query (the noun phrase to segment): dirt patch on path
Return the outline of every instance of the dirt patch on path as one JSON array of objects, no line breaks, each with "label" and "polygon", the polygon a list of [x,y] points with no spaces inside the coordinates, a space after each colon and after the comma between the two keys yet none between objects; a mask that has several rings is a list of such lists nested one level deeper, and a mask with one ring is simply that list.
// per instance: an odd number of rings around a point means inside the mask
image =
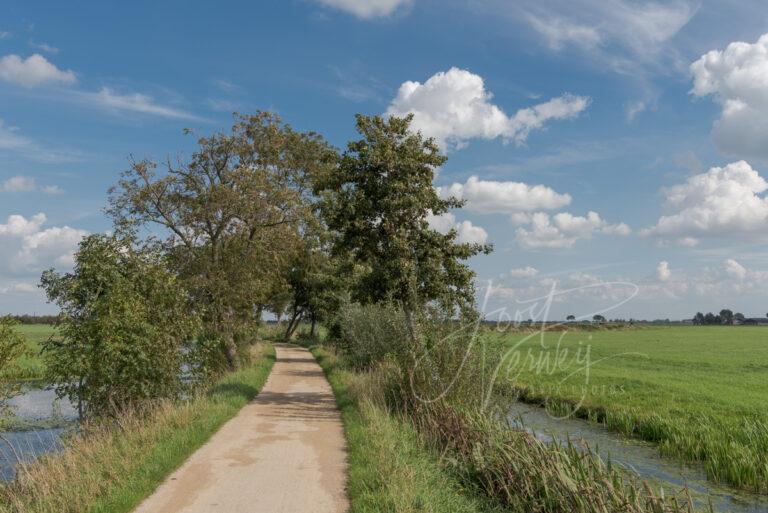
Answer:
[{"label": "dirt patch on path", "polygon": [[307,349],[285,345],[276,345],[276,362],[266,384],[259,395],[197,451],[148,498],[136,509],[134,513],[342,513],[348,510],[345,488],[346,480],[346,449],[342,423],[332,391],[320,367]]}]

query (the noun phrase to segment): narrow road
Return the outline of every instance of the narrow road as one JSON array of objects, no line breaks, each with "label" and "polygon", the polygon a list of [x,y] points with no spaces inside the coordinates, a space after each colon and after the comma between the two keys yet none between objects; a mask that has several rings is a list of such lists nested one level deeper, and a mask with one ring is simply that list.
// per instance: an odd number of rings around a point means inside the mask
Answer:
[{"label": "narrow road", "polygon": [[277,359],[269,378],[260,394],[195,453],[136,509],[136,513],[342,513],[348,508],[345,490],[346,476],[346,449],[342,423],[331,388],[318,364],[306,349],[285,345],[276,345]]}]

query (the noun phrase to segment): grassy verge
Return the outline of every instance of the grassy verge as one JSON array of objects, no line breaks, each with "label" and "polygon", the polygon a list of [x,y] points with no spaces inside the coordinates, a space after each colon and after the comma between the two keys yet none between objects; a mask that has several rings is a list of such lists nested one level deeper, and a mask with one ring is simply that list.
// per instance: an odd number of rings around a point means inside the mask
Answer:
[{"label": "grassy verge", "polygon": [[311,349],[329,379],[341,411],[348,443],[349,459],[349,481],[348,488],[351,505],[350,513],[386,512],[399,513],[419,511],[435,513],[472,513],[501,511],[494,507],[476,491],[465,486],[457,476],[440,463],[440,455],[424,442],[410,423],[394,416],[359,393],[361,376],[343,369],[337,357],[327,349],[315,346]]},{"label": "grassy verge", "polygon": [[253,363],[246,368],[228,375],[206,393],[185,402],[162,404],[150,411],[126,415],[110,426],[85,426],[84,434],[65,441],[65,450],[60,453],[43,457],[21,469],[15,482],[0,489],[0,513],[126,513],[132,510],[162,482],[165,477],[179,466],[260,391],[274,363],[275,355],[273,346],[257,347]]},{"label": "grassy verge", "polygon": [[514,377],[509,384],[528,402],[548,403],[559,416],[572,411],[574,415],[605,424],[610,429],[629,436],[657,443],[663,455],[681,460],[702,462],[711,480],[764,493],[768,491],[768,416],[765,411],[768,383],[768,347],[765,343],[768,330],[758,327],[692,327],[688,326],[607,332],[534,335],[526,341],[521,335],[487,333],[482,336],[492,345],[500,345],[518,354],[508,354],[508,361],[515,361],[509,372]]}]

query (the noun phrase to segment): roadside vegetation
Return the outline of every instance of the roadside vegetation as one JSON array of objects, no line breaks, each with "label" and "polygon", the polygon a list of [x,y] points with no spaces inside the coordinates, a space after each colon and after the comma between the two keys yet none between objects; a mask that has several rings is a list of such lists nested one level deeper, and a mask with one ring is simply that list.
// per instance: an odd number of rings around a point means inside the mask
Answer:
[{"label": "roadside vegetation", "polygon": [[266,380],[274,362],[274,349],[271,345],[261,344],[253,348],[252,362],[233,373],[228,374],[209,388],[184,401],[161,401],[128,411],[108,420],[91,420],[81,425],[80,434],[64,438],[62,450],[42,457],[30,464],[23,464],[18,468],[16,480],[8,485],[0,485],[0,513],[126,513],[131,511],[172,472],[259,392]]},{"label": "roadside vegetation", "polygon": [[[557,415],[573,415],[605,424],[610,429],[629,436],[657,443],[663,455],[689,462],[702,462],[710,479],[757,492],[768,492],[768,416],[766,412],[768,348],[765,329],[757,327],[690,327],[680,327],[588,333],[583,332],[535,334],[529,337],[487,330],[481,336],[492,346],[509,352],[505,368],[506,382],[525,401],[545,405]],[[590,350],[587,362],[586,347]]]},{"label": "roadside vegetation", "polygon": [[[60,310],[55,336],[40,343],[44,379],[79,408],[83,435],[66,439],[64,451],[21,467],[17,480],[1,489],[10,512],[127,512],[258,391],[268,372],[269,358],[250,363],[251,345],[263,335],[290,342],[303,322],[310,326],[308,337],[326,342],[314,350],[329,376],[341,406],[350,446],[350,492],[354,511],[463,511],[676,513],[694,508],[686,493],[656,490],[577,447],[549,445],[505,423],[511,383],[498,381],[489,370],[503,360],[506,340],[477,345],[472,328],[483,318],[476,305],[475,275],[466,262],[494,250],[490,245],[460,242],[456,228],[437,232],[428,221],[462,207],[461,199],[441,197],[433,186],[435,170],[447,161],[435,142],[410,129],[412,118],[356,116],[358,138],[339,151],[314,132],[296,132],[273,114],[261,112],[251,116],[237,116],[231,131],[198,138],[198,149],[189,158],[163,162],[135,160],[109,194],[109,213],[114,225],[109,235],[90,235],[81,242],[72,272],[45,271],[41,285]],[[278,326],[263,326],[265,311],[286,322]]]}]

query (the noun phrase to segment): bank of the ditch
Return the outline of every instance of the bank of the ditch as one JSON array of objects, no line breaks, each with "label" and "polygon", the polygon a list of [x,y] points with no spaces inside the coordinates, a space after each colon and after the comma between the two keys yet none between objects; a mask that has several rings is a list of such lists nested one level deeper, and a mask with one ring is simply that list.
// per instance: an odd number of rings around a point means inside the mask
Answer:
[{"label": "bank of the ditch", "polygon": [[322,347],[316,346],[310,348],[330,382],[342,413],[349,453],[349,472],[348,491],[350,503],[350,513],[372,513],[377,512],[403,513],[417,511],[436,513],[488,513],[501,511],[475,490],[469,487],[441,463],[439,453],[424,442],[410,423],[396,417],[367,399],[361,391],[364,387],[360,376],[346,370],[340,364],[337,356]]},{"label": "bank of the ditch", "polygon": [[227,375],[207,392],[187,401],[165,404],[144,412],[123,416],[110,426],[84,426],[84,436],[76,436],[64,441],[64,449],[58,453],[44,456],[31,464],[20,467],[16,481],[0,488],[0,513],[128,513],[196,450],[258,393],[266,381],[275,360],[275,350],[270,344],[255,348],[253,362],[245,368]]}]

